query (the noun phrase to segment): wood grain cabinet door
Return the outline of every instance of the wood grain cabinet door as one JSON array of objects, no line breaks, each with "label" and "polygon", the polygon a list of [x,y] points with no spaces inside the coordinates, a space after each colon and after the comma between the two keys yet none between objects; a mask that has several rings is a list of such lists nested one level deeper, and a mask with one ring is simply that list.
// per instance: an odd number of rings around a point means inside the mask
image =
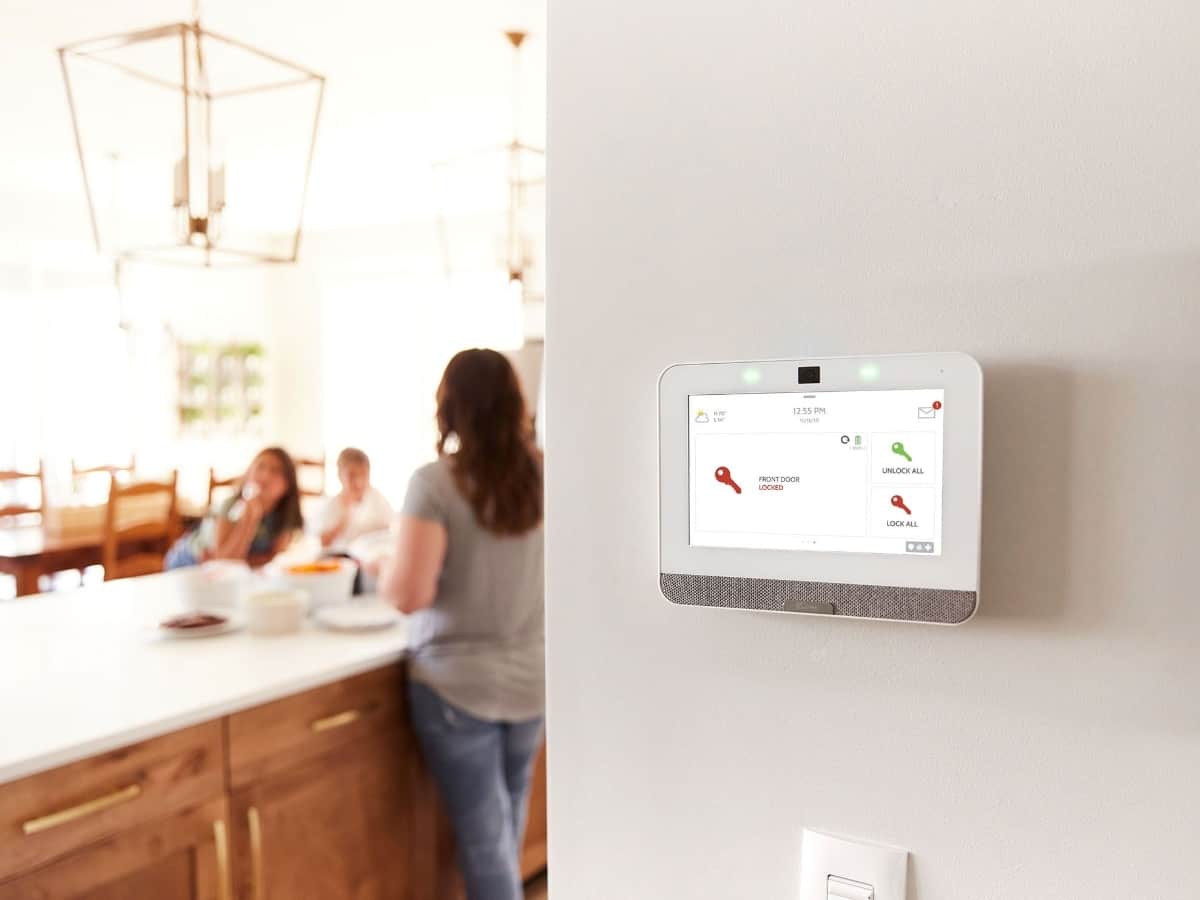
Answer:
[{"label": "wood grain cabinet door", "polygon": [[237,790],[233,795],[234,853],[239,900],[415,900],[412,865],[414,798],[410,789],[412,758],[398,734],[378,736],[362,744],[297,766]]},{"label": "wood grain cabinet door", "polygon": [[174,813],[194,808],[225,793],[221,722],[211,722],[121,748],[0,786],[0,884],[114,836],[158,820],[169,820]]},{"label": "wood grain cabinet door", "polygon": [[0,883],[0,900],[181,900],[232,900],[233,891],[226,801],[222,798],[101,840],[25,874]]}]

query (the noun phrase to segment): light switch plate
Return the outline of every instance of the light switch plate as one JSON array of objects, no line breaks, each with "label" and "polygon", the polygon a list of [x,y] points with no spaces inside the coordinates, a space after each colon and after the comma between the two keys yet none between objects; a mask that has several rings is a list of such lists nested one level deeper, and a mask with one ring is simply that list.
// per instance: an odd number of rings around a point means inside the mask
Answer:
[{"label": "light switch plate", "polygon": [[870,886],[872,890],[871,900],[906,900],[908,851],[902,849],[837,837],[805,828],[803,834],[799,900],[828,900],[839,895],[830,893],[829,876]]}]

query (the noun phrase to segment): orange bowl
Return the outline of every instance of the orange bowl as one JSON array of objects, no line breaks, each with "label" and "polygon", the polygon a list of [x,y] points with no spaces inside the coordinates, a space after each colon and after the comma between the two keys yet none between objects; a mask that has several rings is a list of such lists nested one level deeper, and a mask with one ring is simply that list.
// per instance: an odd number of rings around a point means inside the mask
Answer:
[{"label": "orange bowl", "polygon": [[358,566],[350,559],[328,559],[311,562],[282,566],[275,570],[275,578],[285,586],[306,592],[310,599],[310,608],[314,610],[326,605],[350,601]]}]

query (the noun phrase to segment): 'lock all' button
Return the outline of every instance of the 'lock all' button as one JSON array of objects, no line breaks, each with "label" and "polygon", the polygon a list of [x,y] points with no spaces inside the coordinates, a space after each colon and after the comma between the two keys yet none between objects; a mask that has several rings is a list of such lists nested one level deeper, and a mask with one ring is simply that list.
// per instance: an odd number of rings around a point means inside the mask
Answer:
[{"label": "'lock all' button", "polygon": [[907,541],[924,541],[933,539],[934,493],[933,488],[909,486],[900,491],[893,487],[877,486],[872,489],[871,511],[872,535],[879,537],[902,537]]}]

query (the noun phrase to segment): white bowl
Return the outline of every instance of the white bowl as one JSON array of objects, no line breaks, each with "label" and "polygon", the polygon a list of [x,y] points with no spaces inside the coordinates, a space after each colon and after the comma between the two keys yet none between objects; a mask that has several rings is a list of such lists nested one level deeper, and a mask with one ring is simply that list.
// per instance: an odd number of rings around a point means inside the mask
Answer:
[{"label": "white bowl", "polygon": [[290,588],[306,592],[309,597],[309,609],[314,611],[324,606],[349,602],[352,596],[354,580],[358,570],[357,564],[350,560],[341,558],[320,561],[322,565],[329,564],[336,564],[336,570],[327,572],[313,572],[295,571],[304,565],[281,565],[271,573],[272,581]]},{"label": "white bowl", "polygon": [[236,606],[241,592],[250,577],[249,567],[244,564],[216,561],[178,570],[173,575],[184,608],[195,611],[203,611],[213,609],[227,609]]},{"label": "white bowl", "polygon": [[308,597],[304,592],[297,590],[267,589],[248,593],[245,598],[245,610],[247,629],[254,635],[275,635],[293,633],[300,629],[307,613]]}]

